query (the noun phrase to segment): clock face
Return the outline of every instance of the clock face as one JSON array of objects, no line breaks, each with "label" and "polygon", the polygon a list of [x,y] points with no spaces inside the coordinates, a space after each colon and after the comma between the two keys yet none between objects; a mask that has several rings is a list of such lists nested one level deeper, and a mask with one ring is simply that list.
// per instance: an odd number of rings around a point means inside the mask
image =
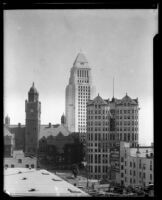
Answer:
[{"label": "clock face", "polygon": [[35,111],[32,109],[30,109],[31,114],[33,112]]}]

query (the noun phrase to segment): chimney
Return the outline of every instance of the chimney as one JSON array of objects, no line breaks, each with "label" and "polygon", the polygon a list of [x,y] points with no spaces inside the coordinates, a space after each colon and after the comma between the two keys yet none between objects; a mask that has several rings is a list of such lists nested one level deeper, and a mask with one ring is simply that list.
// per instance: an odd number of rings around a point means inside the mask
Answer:
[{"label": "chimney", "polygon": [[21,123],[18,123],[18,127],[21,128]]},{"label": "chimney", "polygon": [[51,123],[49,123],[49,128],[51,128]]}]

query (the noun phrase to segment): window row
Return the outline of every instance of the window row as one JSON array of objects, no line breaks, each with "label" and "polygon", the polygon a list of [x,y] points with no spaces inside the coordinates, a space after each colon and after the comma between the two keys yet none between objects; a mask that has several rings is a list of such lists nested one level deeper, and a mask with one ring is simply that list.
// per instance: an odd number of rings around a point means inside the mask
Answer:
[{"label": "window row", "polygon": [[90,114],[108,114],[108,110],[104,110],[106,109],[102,110],[100,109],[98,110],[94,109],[96,110],[92,109],[94,110],[87,110],[87,113]]},{"label": "window row", "polygon": [[99,121],[88,121],[87,124],[89,126],[93,126],[94,125],[99,126],[104,125],[102,126],[109,125],[109,121],[101,121],[103,122]]},{"label": "window row", "polygon": [[131,121],[133,122],[129,121],[123,121],[125,122],[121,121],[117,121],[116,124],[117,125],[132,125],[130,124],[134,125],[138,125],[138,122],[136,121]]},{"label": "window row", "polygon": [[125,116],[122,115],[120,116],[116,116],[116,119],[136,119],[137,121],[138,117],[137,115],[135,116],[131,115],[133,116],[129,115],[123,115]]},{"label": "window row", "polygon": [[134,131],[138,131],[138,127],[131,127],[133,128],[127,127],[123,127],[125,128],[116,128],[117,131],[132,131],[130,130]]},{"label": "window row", "polygon": [[87,126],[87,131],[109,131],[109,128],[102,128],[102,129],[99,127],[94,127],[96,128],[90,127],[92,128],[88,127]]},{"label": "window row", "polygon": [[91,115],[93,116],[87,115],[87,118],[90,119],[109,119],[109,117],[107,116],[95,116]]},{"label": "window row", "polygon": [[88,77],[89,75],[87,70],[77,70],[77,76],[80,77]]},{"label": "window row", "polygon": [[[92,165],[88,166],[88,172],[95,173],[102,173],[100,172],[104,173],[107,173],[108,171],[108,166],[90,166]],[[101,172],[101,170],[102,170],[102,171]]]},{"label": "window row", "polygon": [[78,83],[89,83],[89,80],[78,80]]},{"label": "window row", "polygon": [[116,113],[119,114],[126,114],[129,113],[127,114],[134,113],[138,113],[138,109],[128,109],[130,110],[126,109],[122,109],[120,110],[116,110]]}]

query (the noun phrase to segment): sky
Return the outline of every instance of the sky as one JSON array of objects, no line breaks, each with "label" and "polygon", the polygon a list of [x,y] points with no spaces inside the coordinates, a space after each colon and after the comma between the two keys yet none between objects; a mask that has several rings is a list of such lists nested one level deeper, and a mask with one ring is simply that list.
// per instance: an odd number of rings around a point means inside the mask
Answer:
[{"label": "sky", "polygon": [[50,122],[53,124],[60,123],[61,116],[65,111],[65,88],[69,81],[70,74],[70,70],[77,55],[81,51],[85,54],[92,72],[92,82],[96,89],[96,95],[99,93],[101,97],[105,99],[112,98],[113,94],[113,76],[114,78],[114,97],[119,98],[125,97],[126,92],[132,98],[138,98],[140,110],[139,115],[139,143],[149,145],[153,140],[153,36],[157,33],[158,13],[156,9],[124,10],[106,9],[90,10],[79,9],[75,10],[5,10],[4,13],[4,115],[9,115],[11,124],[25,123],[25,101],[28,97],[28,92],[34,81],[36,87],[39,93],[39,99],[41,102],[41,123],[46,124]]}]

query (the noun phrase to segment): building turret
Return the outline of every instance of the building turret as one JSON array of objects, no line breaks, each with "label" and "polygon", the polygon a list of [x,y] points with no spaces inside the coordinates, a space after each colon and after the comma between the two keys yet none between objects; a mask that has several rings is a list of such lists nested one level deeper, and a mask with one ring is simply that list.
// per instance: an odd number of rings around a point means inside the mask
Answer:
[{"label": "building turret", "polygon": [[10,125],[10,119],[8,115],[5,117],[5,125],[8,126]]},{"label": "building turret", "polygon": [[61,117],[61,124],[65,125],[66,123],[66,118],[63,112],[63,115]]},{"label": "building turret", "polygon": [[28,101],[30,102],[34,102],[38,100],[39,94],[36,89],[34,85],[34,81],[33,84],[28,93]]}]

